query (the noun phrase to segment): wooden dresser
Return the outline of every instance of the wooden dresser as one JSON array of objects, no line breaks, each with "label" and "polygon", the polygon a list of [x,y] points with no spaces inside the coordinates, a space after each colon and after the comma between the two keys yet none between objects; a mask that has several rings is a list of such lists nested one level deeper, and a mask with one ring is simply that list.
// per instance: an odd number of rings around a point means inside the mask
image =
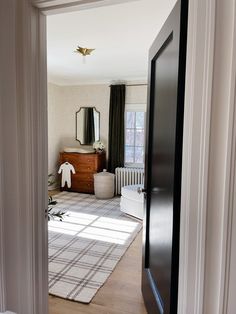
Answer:
[{"label": "wooden dresser", "polygon": [[94,194],[94,174],[103,170],[106,166],[106,153],[91,153],[87,154],[81,153],[77,153],[61,152],[60,155],[60,165],[64,163],[64,162],[68,162],[73,165],[76,173],[71,175],[71,188],[67,189],[67,185],[60,190],[63,190],[77,192]]}]

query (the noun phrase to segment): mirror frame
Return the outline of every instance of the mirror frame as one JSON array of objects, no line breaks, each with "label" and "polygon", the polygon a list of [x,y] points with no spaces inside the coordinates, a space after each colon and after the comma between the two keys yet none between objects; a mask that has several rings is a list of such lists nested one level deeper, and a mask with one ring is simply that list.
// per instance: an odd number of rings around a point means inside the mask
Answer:
[{"label": "mirror frame", "polygon": [[91,144],[82,144],[80,140],[77,137],[77,132],[78,128],[77,121],[77,116],[79,112],[83,109],[89,108],[93,108],[99,115],[99,136],[98,141],[100,141],[100,113],[101,115],[100,111],[97,110],[95,106],[91,107],[87,107],[83,106],[84,107],[80,107],[78,111],[76,111],[75,118],[76,125],[76,129],[75,133],[76,131],[75,137],[76,141],[77,141],[81,144],[79,145],[87,146],[91,146]]}]

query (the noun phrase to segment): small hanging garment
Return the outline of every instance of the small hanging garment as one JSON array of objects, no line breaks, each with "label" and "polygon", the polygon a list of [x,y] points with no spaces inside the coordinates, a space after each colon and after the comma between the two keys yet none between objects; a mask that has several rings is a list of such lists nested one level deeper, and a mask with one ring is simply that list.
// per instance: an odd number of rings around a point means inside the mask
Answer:
[{"label": "small hanging garment", "polygon": [[71,171],[74,175],[75,174],[75,170],[73,166],[73,165],[68,162],[64,162],[60,167],[58,173],[61,174],[62,172],[61,187],[64,187],[65,185],[66,182],[69,189],[71,186]]}]

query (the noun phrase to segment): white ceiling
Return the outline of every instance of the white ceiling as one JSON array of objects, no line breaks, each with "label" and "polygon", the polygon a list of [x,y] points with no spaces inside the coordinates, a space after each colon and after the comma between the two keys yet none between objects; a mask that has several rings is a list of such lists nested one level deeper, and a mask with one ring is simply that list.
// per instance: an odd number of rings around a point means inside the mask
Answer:
[{"label": "white ceiling", "polygon": [[[108,83],[120,81],[146,81],[147,77],[147,70],[148,50],[177,0],[140,0],[133,2],[113,5],[74,12],[49,16],[47,17],[48,49],[48,72],[49,82],[61,85],[75,85],[101,83]],[[84,65],[82,56],[73,52],[77,45],[90,48],[96,48],[92,55],[86,57],[86,62]]]}]

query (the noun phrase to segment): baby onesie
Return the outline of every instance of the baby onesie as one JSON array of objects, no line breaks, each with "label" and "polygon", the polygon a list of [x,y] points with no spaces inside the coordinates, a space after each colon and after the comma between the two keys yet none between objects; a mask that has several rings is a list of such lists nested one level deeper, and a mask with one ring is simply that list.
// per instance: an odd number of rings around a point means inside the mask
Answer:
[{"label": "baby onesie", "polygon": [[60,167],[58,172],[59,174],[62,173],[61,187],[64,187],[65,185],[66,182],[69,189],[71,186],[71,171],[74,175],[75,174],[75,170],[73,166],[73,165],[68,162],[64,162]]}]

